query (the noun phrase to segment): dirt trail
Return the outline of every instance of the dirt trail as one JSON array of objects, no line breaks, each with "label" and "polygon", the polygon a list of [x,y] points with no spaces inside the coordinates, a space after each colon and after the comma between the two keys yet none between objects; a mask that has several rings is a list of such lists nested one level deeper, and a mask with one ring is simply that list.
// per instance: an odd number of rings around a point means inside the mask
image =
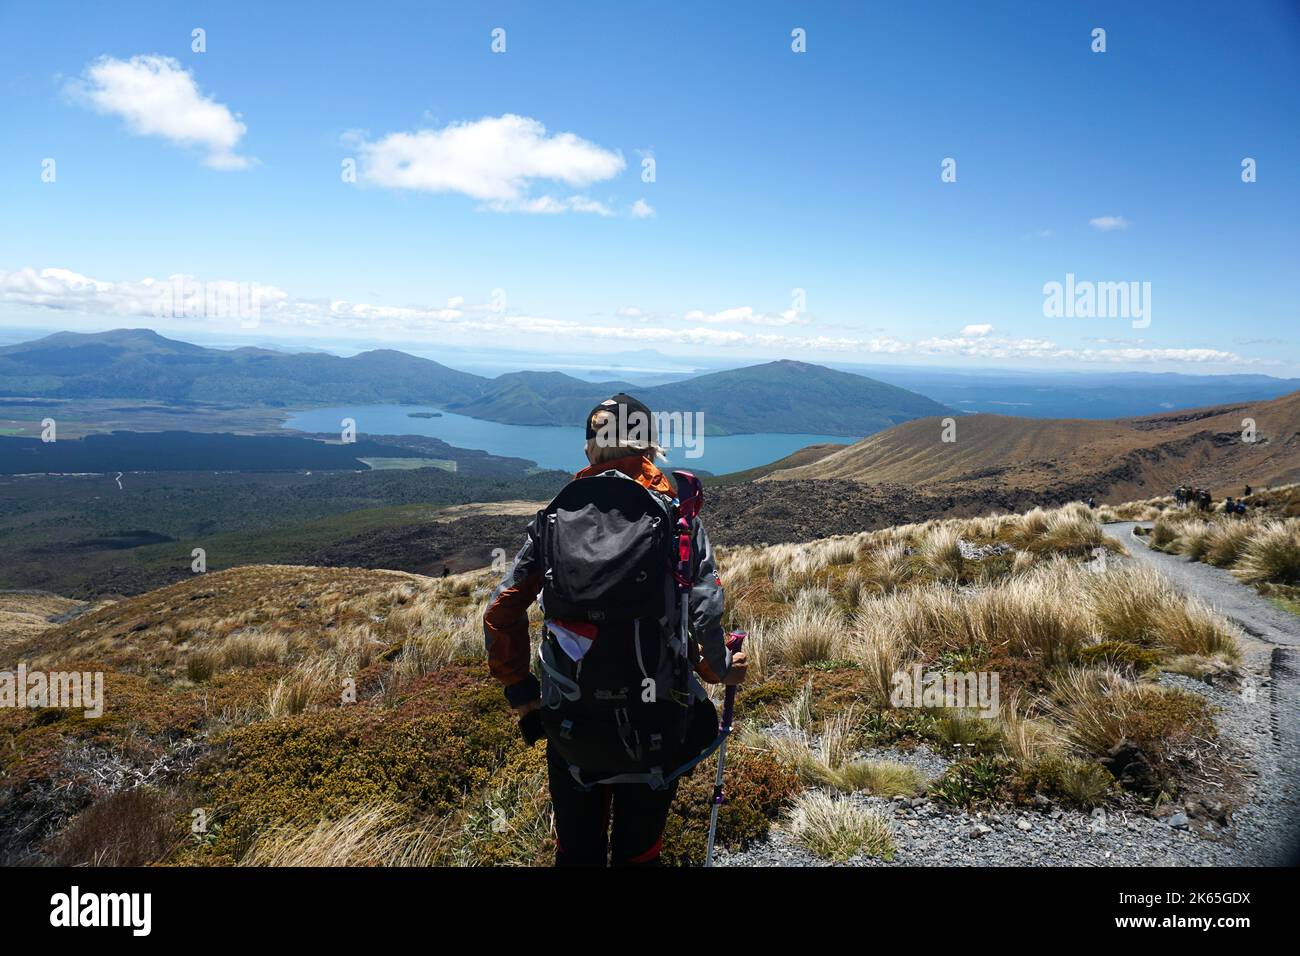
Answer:
[{"label": "dirt trail", "polygon": [[1150,522],[1118,522],[1105,526],[1108,536],[1123,543],[1135,561],[1155,568],[1184,592],[1209,603],[1246,633],[1246,665],[1257,662],[1262,684],[1252,696],[1242,694],[1247,704],[1268,706],[1272,746],[1255,752],[1259,777],[1255,785],[1259,812],[1245,822],[1247,827],[1257,827],[1271,848],[1258,863],[1295,863],[1300,856],[1300,616],[1281,609],[1222,569],[1154,550],[1132,533],[1135,526],[1150,527]]}]

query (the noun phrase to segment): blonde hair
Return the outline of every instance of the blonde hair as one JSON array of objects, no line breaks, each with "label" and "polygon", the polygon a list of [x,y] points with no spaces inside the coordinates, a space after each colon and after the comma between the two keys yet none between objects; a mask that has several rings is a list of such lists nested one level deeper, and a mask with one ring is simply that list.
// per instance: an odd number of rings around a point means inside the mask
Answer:
[{"label": "blonde hair", "polygon": [[[650,437],[649,441],[640,441],[627,438],[623,444],[601,443],[599,434],[585,441],[585,451],[589,462],[594,465],[607,463],[614,460],[634,455],[641,455],[653,461],[666,459],[667,455],[666,450],[658,444],[657,425],[652,414],[648,422]],[[598,431],[610,423],[614,416],[612,411],[603,409],[592,414],[591,426]]]}]

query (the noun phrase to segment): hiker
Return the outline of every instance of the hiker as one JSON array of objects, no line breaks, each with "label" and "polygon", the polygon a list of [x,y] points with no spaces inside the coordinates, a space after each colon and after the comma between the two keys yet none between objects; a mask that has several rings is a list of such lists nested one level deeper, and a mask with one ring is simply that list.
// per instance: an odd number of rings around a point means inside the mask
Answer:
[{"label": "hiker", "polygon": [[1096,506],[1095,498],[1091,496],[1087,499],[1087,508],[1095,510]]},{"label": "hiker", "polygon": [[1232,496],[1226,496],[1223,509],[1224,514],[1230,517],[1234,516],[1236,514],[1236,510]]},{"label": "hiker", "polygon": [[1244,487],[1242,498],[1251,497],[1252,491],[1251,485],[1247,484]]},{"label": "hiker", "polygon": [[[530,745],[544,736],[556,835],[556,865],[658,865],[666,821],[678,782],[669,776],[706,752],[719,733],[717,713],[697,679],[734,686],[744,680],[746,654],[728,650],[722,628],[723,590],[707,534],[696,515],[685,521],[687,478],[699,495],[698,479],[680,472],[674,484],[655,464],[663,456],[648,407],[621,393],[595,407],[587,416],[585,452],[589,463],[530,524],[523,544],[483,616],[489,666],[519,720],[520,732]],[[545,621],[539,655],[541,682],[531,673],[528,610],[539,596]],[[687,550],[689,580],[679,580],[673,569],[681,548]],[[688,622],[680,619],[683,600],[689,609]]]},{"label": "hiker", "polygon": [[450,570],[449,566],[445,565],[444,566],[441,573],[441,577],[446,578],[450,576]]}]

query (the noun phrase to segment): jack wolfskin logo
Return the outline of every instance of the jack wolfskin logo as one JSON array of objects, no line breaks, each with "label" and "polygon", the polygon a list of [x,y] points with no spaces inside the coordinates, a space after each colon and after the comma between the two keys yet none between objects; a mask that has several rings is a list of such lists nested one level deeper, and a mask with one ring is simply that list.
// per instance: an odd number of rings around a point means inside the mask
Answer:
[{"label": "jack wolfskin logo", "polygon": [[625,701],[628,696],[628,688],[624,687],[615,691],[607,689],[597,689],[594,695],[596,700],[609,701]]}]

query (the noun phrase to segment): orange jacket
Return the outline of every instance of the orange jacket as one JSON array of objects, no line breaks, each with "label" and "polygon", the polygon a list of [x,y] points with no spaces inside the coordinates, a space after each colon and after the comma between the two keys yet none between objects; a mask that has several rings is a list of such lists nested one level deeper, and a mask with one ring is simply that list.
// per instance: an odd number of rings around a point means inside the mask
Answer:
[{"label": "orange jacket", "polygon": [[[490,673],[504,685],[507,699],[516,707],[540,697],[539,684],[531,672],[528,612],[542,587],[542,570],[536,554],[537,532],[535,519],[529,526],[524,543],[490,601],[484,616],[485,639]],[[717,682],[731,664],[721,627],[723,592],[708,538],[697,518],[692,530],[696,567],[695,582],[690,599],[691,633],[696,638],[696,670],[705,681]],[[635,479],[649,489],[673,497],[676,493],[668,477],[647,457],[637,454],[589,467],[576,474],[575,478],[588,477],[615,469]]]}]

